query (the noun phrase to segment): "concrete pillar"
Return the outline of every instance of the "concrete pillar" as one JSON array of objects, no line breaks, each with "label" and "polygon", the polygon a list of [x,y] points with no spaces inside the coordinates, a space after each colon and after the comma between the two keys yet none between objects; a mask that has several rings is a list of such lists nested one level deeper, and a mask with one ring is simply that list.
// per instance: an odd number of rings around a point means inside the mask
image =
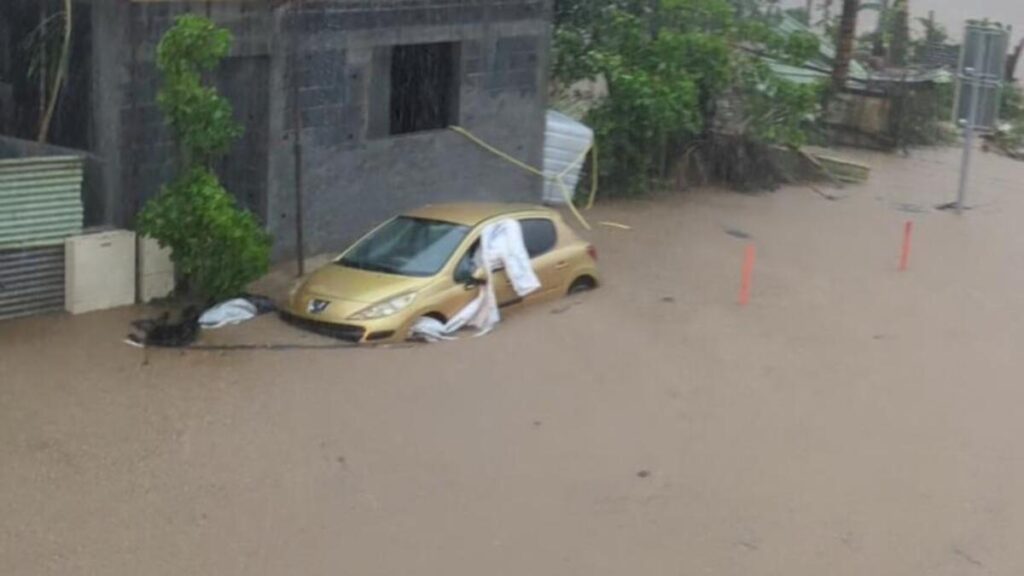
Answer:
[{"label": "concrete pillar", "polygon": [[127,209],[128,203],[123,188],[122,173],[122,110],[125,104],[124,88],[129,85],[129,69],[130,49],[128,29],[129,4],[127,0],[103,0],[92,2],[92,22],[94,42],[92,42],[92,103],[93,110],[92,151],[101,158],[101,165],[98,186],[102,192],[94,198],[101,204],[91,211],[104,224],[124,226],[132,219]]}]

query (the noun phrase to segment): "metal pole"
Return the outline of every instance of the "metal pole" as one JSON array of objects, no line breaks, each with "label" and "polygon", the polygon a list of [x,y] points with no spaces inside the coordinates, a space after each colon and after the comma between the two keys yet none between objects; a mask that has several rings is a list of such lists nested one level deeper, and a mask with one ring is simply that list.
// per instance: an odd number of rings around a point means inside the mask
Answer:
[{"label": "metal pole", "polygon": [[973,152],[982,79],[982,69],[987,58],[988,43],[986,38],[981,42],[976,52],[972,69],[965,69],[964,81],[971,81],[971,102],[969,107],[967,123],[965,127],[965,142],[956,210],[958,214],[962,214],[965,206],[971,163]]},{"label": "metal pole", "polygon": [[300,277],[305,274],[303,178],[302,115],[299,103],[300,83],[300,61],[299,54],[301,46],[300,28],[298,20],[301,16],[302,0],[295,0],[292,5],[293,17],[291,39],[292,48],[291,63],[291,78],[294,138],[293,143],[294,166],[295,204],[295,223],[296,245],[297,271]]}]

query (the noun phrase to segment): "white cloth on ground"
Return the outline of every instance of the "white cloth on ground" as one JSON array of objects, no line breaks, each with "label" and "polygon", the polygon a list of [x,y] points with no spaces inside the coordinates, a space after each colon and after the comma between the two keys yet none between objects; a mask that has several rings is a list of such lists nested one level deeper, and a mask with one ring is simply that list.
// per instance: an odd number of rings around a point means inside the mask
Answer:
[{"label": "white cloth on ground", "polygon": [[422,319],[413,327],[410,336],[422,338],[428,341],[451,340],[456,332],[468,327],[478,329],[478,336],[490,332],[500,321],[500,313],[494,286],[494,272],[503,269],[518,297],[525,297],[541,288],[541,284],[532,266],[519,221],[514,219],[504,219],[486,226],[481,233],[479,249],[475,257],[475,263],[486,271],[486,285],[480,287],[478,296],[461,311],[444,324],[434,319]]},{"label": "white cloth on ground", "polygon": [[240,298],[227,301],[217,305],[203,313],[199,319],[199,325],[204,329],[215,329],[230,325],[236,325],[250,320],[256,316],[258,312],[256,305],[246,299]]}]

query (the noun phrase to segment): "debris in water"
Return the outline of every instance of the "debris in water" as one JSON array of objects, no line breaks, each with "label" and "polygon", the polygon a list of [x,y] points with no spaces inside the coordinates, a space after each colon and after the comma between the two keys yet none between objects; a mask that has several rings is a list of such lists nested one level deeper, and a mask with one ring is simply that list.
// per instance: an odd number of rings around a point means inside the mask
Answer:
[{"label": "debris in water", "polygon": [[908,203],[899,203],[894,207],[900,211],[910,213],[924,213],[928,210],[922,206],[914,204]]},{"label": "debris in water", "polygon": [[[950,203],[941,204],[936,206],[936,209],[940,211],[951,211],[956,210],[958,206],[956,202],[948,202]],[[964,205],[963,210],[970,210],[973,208],[970,206]]]},{"label": "debris in water", "polygon": [[199,328],[199,310],[194,307],[189,307],[182,312],[178,322],[170,322],[170,313],[165,313],[157,319],[141,320],[133,322],[132,326],[142,334],[132,333],[124,341],[132,346],[143,347],[183,348],[190,345],[196,340]]}]

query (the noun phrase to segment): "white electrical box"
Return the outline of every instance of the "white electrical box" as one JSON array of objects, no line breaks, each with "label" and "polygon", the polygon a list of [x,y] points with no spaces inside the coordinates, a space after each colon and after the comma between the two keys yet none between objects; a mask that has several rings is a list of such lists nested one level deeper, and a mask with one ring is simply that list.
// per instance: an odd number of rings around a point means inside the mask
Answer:
[{"label": "white electrical box", "polygon": [[84,234],[66,240],[65,276],[66,287],[65,298],[66,311],[77,314],[135,304],[136,286],[136,240],[134,232],[116,230]]},{"label": "white electrical box", "polygon": [[148,303],[156,299],[165,298],[173,294],[175,287],[175,268],[171,258],[171,250],[167,248],[161,248],[157,240],[144,236],[138,236],[138,280],[137,293],[139,302]]}]

